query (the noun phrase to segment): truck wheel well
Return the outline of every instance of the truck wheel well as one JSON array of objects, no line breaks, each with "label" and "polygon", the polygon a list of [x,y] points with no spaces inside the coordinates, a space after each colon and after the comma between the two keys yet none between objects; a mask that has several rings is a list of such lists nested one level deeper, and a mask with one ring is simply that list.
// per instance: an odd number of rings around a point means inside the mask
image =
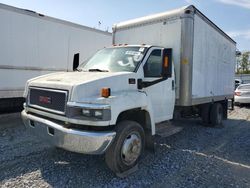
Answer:
[{"label": "truck wheel well", "polygon": [[152,134],[151,121],[150,114],[146,111],[139,108],[135,109],[133,109],[125,111],[119,114],[116,124],[124,120],[127,120],[134,121],[140,124],[144,130],[145,134],[145,145],[147,149],[153,152],[155,151],[154,137]]},{"label": "truck wheel well", "polygon": [[147,130],[151,130],[151,123],[150,116],[148,112],[144,110],[142,110],[138,108],[139,109],[133,109],[125,111],[119,114],[116,124],[124,120],[129,120],[134,121],[138,123],[143,127],[145,131]]}]

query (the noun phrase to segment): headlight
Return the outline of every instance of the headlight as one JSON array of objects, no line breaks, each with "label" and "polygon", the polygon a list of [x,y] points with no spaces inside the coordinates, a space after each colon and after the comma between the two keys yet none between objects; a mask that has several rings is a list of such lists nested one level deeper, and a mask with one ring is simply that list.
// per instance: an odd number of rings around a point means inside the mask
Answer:
[{"label": "headlight", "polygon": [[94,112],[94,116],[100,119],[102,119],[103,115],[103,112],[101,110],[97,110]]},{"label": "headlight", "polygon": [[67,104],[67,117],[77,119],[95,121],[109,121],[111,118],[111,109],[109,105],[103,104],[90,104],[74,103],[72,102]]},{"label": "headlight", "polygon": [[89,117],[91,116],[91,113],[89,109],[83,109],[82,112],[83,115]]},{"label": "headlight", "polygon": [[103,110],[99,110],[89,109],[82,109],[82,115],[86,117],[92,117],[100,119],[103,119]]}]

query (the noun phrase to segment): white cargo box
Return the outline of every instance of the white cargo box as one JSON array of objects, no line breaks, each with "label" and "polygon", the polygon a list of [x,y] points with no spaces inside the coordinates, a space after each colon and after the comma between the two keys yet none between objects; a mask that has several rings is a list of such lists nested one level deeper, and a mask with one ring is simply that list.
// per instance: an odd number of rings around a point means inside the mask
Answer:
[{"label": "white cargo box", "polygon": [[79,53],[79,62],[82,62],[93,54],[98,50],[106,46],[110,46],[112,42],[112,37],[111,33],[98,30],[84,26],[61,20],[42,15],[32,11],[20,9],[2,4],[0,4],[0,45],[0,98],[5,98],[22,97],[25,84],[28,79],[41,75],[57,71],[72,71],[74,55]]},{"label": "white cargo box", "polygon": [[233,40],[205,16],[193,6],[183,7],[183,8],[154,15],[144,17],[120,23],[113,26],[113,43],[118,44],[146,44],[173,49],[173,60],[175,65],[176,79],[176,95],[177,97],[176,104],[182,106],[188,106],[222,100],[233,97],[234,70],[236,61],[235,57],[236,47],[236,42]]}]

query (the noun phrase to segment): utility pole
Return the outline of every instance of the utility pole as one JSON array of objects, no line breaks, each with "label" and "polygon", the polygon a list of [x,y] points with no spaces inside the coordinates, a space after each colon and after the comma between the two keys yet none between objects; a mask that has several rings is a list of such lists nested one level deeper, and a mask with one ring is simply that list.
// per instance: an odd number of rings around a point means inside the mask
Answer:
[{"label": "utility pole", "polygon": [[100,30],[101,25],[101,21],[98,21],[98,27]]}]

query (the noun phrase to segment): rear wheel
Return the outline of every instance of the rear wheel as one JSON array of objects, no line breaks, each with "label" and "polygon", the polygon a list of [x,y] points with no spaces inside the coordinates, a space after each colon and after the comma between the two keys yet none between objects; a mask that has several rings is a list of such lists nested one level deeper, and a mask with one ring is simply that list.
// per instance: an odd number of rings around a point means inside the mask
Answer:
[{"label": "rear wheel", "polygon": [[240,103],[238,102],[234,102],[235,107],[236,106],[240,106]]},{"label": "rear wheel", "polygon": [[123,121],[119,123],[118,123],[116,127],[116,135],[115,139],[111,145],[108,149],[105,154],[105,160],[107,165],[113,172],[117,173],[121,173],[126,171],[132,168],[137,164],[138,160],[142,153],[144,149],[145,141],[145,136],[144,131],[140,124],[136,122],[132,121]]},{"label": "rear wheel", "polygon": [[211,108],[210,116],[211,126],[221,125],[223,120],[223,108],[221,104],[219,103],[214,103]]},{"label": "rear wheel", "polygon": [[200,113],[202,120],[203,124],[206,126],[210,124],[211,123],[210,118],[211,104],[203,104],[201,108],[201,115]]}]

